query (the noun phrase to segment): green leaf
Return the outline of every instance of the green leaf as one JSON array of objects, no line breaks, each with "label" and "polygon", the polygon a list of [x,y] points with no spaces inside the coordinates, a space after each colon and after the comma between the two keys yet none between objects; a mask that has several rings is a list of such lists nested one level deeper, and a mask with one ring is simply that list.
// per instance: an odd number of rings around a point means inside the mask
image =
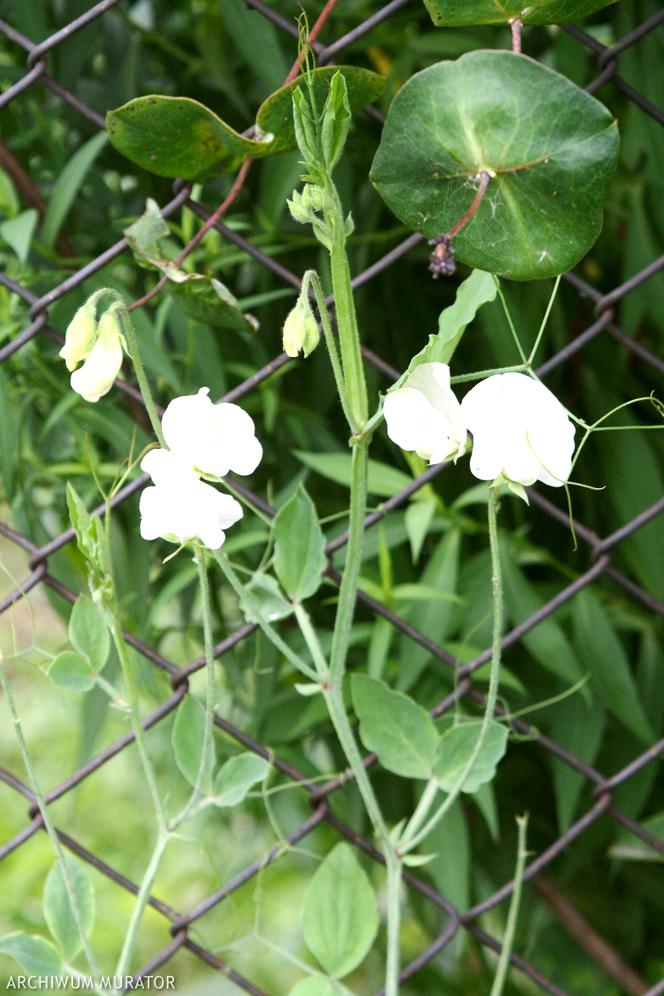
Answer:
[{"label": "green leaf", "polygon": [[231,758],[222,765],[214,780],[213,790],[215,806],[224,807],[232,807],[242,802],[250,790],[255,784],[263,781],[269,769],[269,763],[262,758],[252,753],[247,752]]},{"label": "green leaf", "polygon": [[445,898],[461,911],[467,909],[470,903],[471,851],[471,844],[463,806],[458,798],[444,817],[431,831],[423,845],[429,850],[437,851],[436,857],[428,868],[436,886]]},{"label": "green leaf", "polygon": [[222,282],[213,277],[196,273],[187,273],[174,264],[161,243],[170,236],[170,230],[155,200],[147,199],[144,215],[123,231],[139,265],[160,270],[169,280],[168,289],[175,303],[183,312],[201,323],[242,332],[255,332],[257,325],[255,319],[244,315],[235,297]]},{"label": "green leaf", "polygon": [[102,611],[88,596],[80,595],[73,608],[70,618],[68,632],[70,641],[78,653],[90,661],[95,671],[100,672],[106,663],[110,652],[110,635]]},{"label": "green leaf", "polygon": [[449,363],[468,325],[472,322],[481,306],[496,299],[498,289],[496,281],[492,274],[479,270],[474,270],[458,287],[454,303],[441,312],[438,322],[438,333],[429,335],[427,344],[412,359],[406,371],[389,390],[397,390],[420,364],[434,362]]},{"label": "green leaf", "polygon": [[[178,706],[171,736],[171,741],[177,766],[184,777],[191,785],[195,786],[203,753],[205,738],[205,710],[199,701],[191,695],[187,695]],[[215,761],[214,740],[209,753],[206,773],[202,785],[203,791],[207,791],[211,782]]]},{"label": "green leaf", "polygon": [[[327,99],[332,79],[338,73],[342,74],[347,90],[348,104],[352,113],[359,111],[365,106],[374,102],[381,96],[385,86],[384,78],[373,72],[354,66],[328,66],[315,69],[312,75],[313,90],[317,106],[322,109]],[[265,100],[257,112],[256,123],[261,133],[274,135],[274,140],[269,152],[278,152],[297,147],[293,122],[293,94],[299,88],[307,89],[304,77],[300,76],[289,84],[281,88]]]},{"label": "green leaf", "polygon": [[90,662],[86,659],[70,651],[63,651],[55,657],[48,669],[48,677],[58,686],[81,692],[86,692],[93,688],[95,683]]},{"label": "green leaf", "polygon": [[628,658],[605,610],[592,592],[584,590],[575,597],[573,611],[575,642],[585,666],[592,674],[592,686],[600,699],[614,716],[642,742],[648,744],[652,743],[656,738],[639,698],[635,681],[630,669]]},{"label": "green leaf", "polygon": [[[557,703],[548,716],[548,729],[555,742],[568,750],[586,764],[593,764],[601,744],[605,728],[605,715],[602,707],[595,697],[588,696],[585,700],[578,694]],[[558,825],[561,833],[568,829],[575,814],[579,797],[586,782],[585,776],[558,758],[551,758]]]},{"label": "green leaf", "polygon": [[95,135],[79,148],[67,163],[53,186],[41,230],[41,240],[48,249],[53,248],[64,221],[81,187],[90,168],[106,143],[107,137],[103,132]]},{"label": "green leaf", "polygon": [[324,159],[328,170],[331,172],[342,154],[350,127],[351,111],[348,99],[347,85],[342,72],[336,71],[332,78],[329,90],[322,114],[321,129],[321,141]]},{"label": "green leaf", "polygon": [[320,586],[327,563],[325,552],[325,538],[319,523],[315,506],[304,488],[301,484],[279,511],[273,521],[274,555],[274,568],[281,585],[292,600],[301,601],[313,595]]},{"label": "green leaf", "polygon": [[285,618],[293,613],[293,606],[285,599],[275,578],[260,571],[256,571],[244,589],[243,595],[240,601],[240,606],[247,622],[259,623],[259,615],[266,620],[271,622]]},{"label": "green leaf", "polygon": [[[620,828],[616,842],[609,848],[609,855],[616,860],[657,862],[664,862],[664,856],[639,838],[632,834],[626,829]],[[664,810],[651,817],[639,821],[641,825],[653,835],[664,842]]]},{"label": "green leaf", "polygon": [[[346,453],[317,453],[294,450],[295,455],[303,463],[322,476],[349,488],[351,479],[351,455]],[[371,494],[383,497],[391,497],[412,483],[412,479],[405,474],[384,463],[374,460],[369,460],[368,485],[368,490]]]},{"label": "green leaf", "polygon": [[21,262],[25,262],[28,256],[35,228],[39,217],[36,209],[30,208],[16,216],[3,222],[0,226],[0,237],[9,245]]},{"label": "green leaf", "polygon": [[470,266],[515,279],[536,279],[556,275],[573,267],[594,243],[601,229],[603,204],[617,159],[619,132],[607,108],[561,75],[527,57],[504,51],[476,51],[435,65],[413,76],[398,92],[390,108],[371,173],[372,182],[390,208],[405,224],[430,238],[449,231],[471,205],[481,171],[488,171],[493,179],[475,216],[455,237],[456,258]]},{"label": "green leaf", "polygon": [[377,753],[381,765],[388,770],[404,777],[426,779],[430,777],[438,743],[438,735],[433,721],[427,711],[402,692],[393,691],[381,681],[361,674],[354,674],[351,678],[353,707],[360,722],[360,737],[366,748]]},{"label": "green leaf", "polygon": [[136,98],[107,114],[106,121],[110,141],[118,151],[135,164],[159,176],[196,181],[203,181],[215,175],[236,169],[248,155],[255,158],[265,155],[271,143],[244,138],[202,103],[190,98],[150,95]]},{"label": "green leaf", "polygon": [[360,964],[366,956],[375,938],[379,924],[375,895],[368,877],[358,862],[351,847],[345,843],[338,843],[316,871],[307,890],[302,911],[302,923],[305,942],[325,970],[331,975],[342,978]]},{"label": "green leaf", "polygon": [[21,932],[15,932],[6,935],[0,939],[0,953],[13,957],[21,966],[27,974],[35,976],[56,976],[61,973],[62,963],[57,951],[51,943],[42,937]]},{"label": "green leaf", "polygon": [[576,21],[617,1],[613,0],[527,0],[423,0],[435,26],[445,27],[505,23],[518,16],[524,24],[561,24],[568,21]]},{"label": "green leaf", "polygon": [[429,529],[437,509],[437,501],[432,498],[425,498],[410,502],[405,512],[404,519],[410,545],[413,563],[417,563]]},{"label": "green leaf", "polygon": [[339,996],[342,991],[330,980],[321,976],[314,976],[301,981],[290,991],[289,996]]},{"label": "green leaf", "polygon": [[[51,869],[46,879],[43,900],[44,916],[50,932],[59,946],[66,961],[71,962],[81,947],[81,939],[60,863],[58,862]],[[67,878],[71,887],[82,927],[88,936],[91,932],[94,920],[95,899],[93,887],[81,862],[70,855],[65,855]]]},{"label": "green leaf", "polygon": [[[475,749],[479,737],[482,724],[481,720],[462,721],[450,727],[442,736],[439,741],[434,773],[443,791],[450,792],[454,790]],[[494,778],[496,767],[507,750],[508,730],[504,725],[491,720],[484,744],[463,782],[462,791],[472,793]]]}]

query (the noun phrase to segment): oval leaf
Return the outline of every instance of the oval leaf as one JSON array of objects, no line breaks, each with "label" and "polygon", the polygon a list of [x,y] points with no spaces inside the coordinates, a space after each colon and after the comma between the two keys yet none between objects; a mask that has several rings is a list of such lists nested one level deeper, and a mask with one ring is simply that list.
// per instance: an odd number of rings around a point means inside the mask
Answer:
[{"label": "oval leaf", "polygon": [[110,650],[110,635],[102,612],[96,604],[87,596],[81,595],[77,600],[71,613],[68,630],[69,639],[76,650],[90,661],[95,671],[100,672],[106,663]]},{"label": "oval leaf", "polygon": [[0,953],[6,954],[14,958],[29,975],[38,976],[55,976],[61,973],[61,960],[53,945],[42,937],[19,932],[15,932],[0,938]]},{"label": "oval leaf", "polygon": [[252,753],[243,753],[228,760],[220,769],[215,779],[213,789],[215,804],[220,807],[229,807],[237,805],[244,800],[247,794],[254,785],[263,781],[269,769],[269,764],[263,758]]},{"label": "oval leaf", "polygon": [[57,655],[48,669],[48,677],[58,686],[85,693],[94,687],[95,681],[92,675],[92,667],[89,661],[70,651],[64,651]]},{"label": "oval leaf", "polygon": [[423,0],[435,26],[463,26],[468,25],[506,23],[518,16],[524,24],[560,24],[567,21],[578,20],[616,1],[617,0],[531,0],[527,3],[521,0],[438,0]]},{"label": "oval leaf", "polygon": [[[191,695],[187,695],[178,706],[172,732],[171,740],[177,767],[191,785],[195,787],[203,752],[205,737],[205,711],[200,702]],[[215,763],[213,743],[209,752],[206,777],[203,781],[202,788],[206,792],[211,782],[212,772]]]},{"label": "oval leaf", "polygon": [[321,976],[314,976],[301,981],[290,991],[289,996],[339,996],[342,991],[330,980]]},{"label": "oval leaf", "polygon": [[[349,104],[351,112],[356,112],[365,106],[374,102],[382,95],[385,85],[385,79],[376,73],[354,66],[327,66],[316,69],[312,74],[315,99],[318,107],[322,109],[327,99],[332,79],[338,71],[345,80]],[[275,137],[269,152],[285,151],[296,147],[292,105],[293,93],[298,87],[306,87],[305,76],[299,76],[294,81],[278,90],[264,101],[257,112],[256,123],[261,132],[271,134]]]},{"label": "oval leaf", "polygon": [[374,892],[367,875],[359,864],[351,847],[345,843],[338,843],[318,868],[309,885],[302,910],[302,923],[305,942],[327,973],[341,978],[348,974],[364,960],[375,938],[379,923]]},{"label": "oval leaf", "polygon": [[246,586],[240,599],[240,606],[247,622],[258,623],[263,619],[272,622],[285,618],[293,613],[293,606],[284,597],[275,578],[260,571],[256,571]]},{"label": "oval leaf", "polygon": [[110,141],[118,151],[135,164],[156,175],[173,178],[200,181],[238,167],[247,156],[258,157],[264,155],[270,143],[258,142],[243,137],[203,104],[190,98],[150,95],[134,99],[107,114],[106,121]]},{"label": "oval leaf", "polygon": [[454,239],[457,259],[474,267],[515,279],[535,279],[556,275],[573,267],[594,243],[601,229],[603,205],[618,153],[618,126],[604,106],[556,72],[524,56],[502,51],[478,51],[435,65],[413,76],[398,93],[390,108],[371,174],[372,183],[395,214],[406,224],[430,238],[449,231],[470,206],[482,170],[493,175],[477,213]]},{"label": "oval leaf", "polygon": [[426,779],[430,777],[438,743],[438,735],[433,721],[428,712],[403,693],[392,691],[382,682],[364,675],[356,674],[351,677],[353,706],[360,722],[360,737],[367,749],[377,752],[382,767],[401,776]]},{"label": "oval leaf", "polygon": [[[481,719],[462,722],[449,728],[440,739],[434,772],[442,791],[450,792],[456,789],[459,780],[471,758],[480,734],[482,723]],[[482,748],[463,782],[462,791],[469,793],[475,792],[482,785],[493,779],[497,765],[507,751],[508,729],[502,724],[492,721]]]},{"label": "oval leaf", "polygon": [[[51,869],[46,879],[43,898],[44,916],[50,932],[59,946],[66,961],[71,962],[82,946],[78,924],[72,908],[68,891],[59,861]],[[75,902],[83,929],[88,936],[91,931],[94,919],[95,900],[93,887],[82,864],[70,855],[65,855],[68,882],[73,892]]]},{"label": "oval leaf", "polygon": [[274,565],[278,579],[286,593],[296,602],[312,596],[319,588],[327,562],[325,554],[325,538],[319,523],[314,504],[301,484],[294,493],[278,512],[273,523],[273,535],[275,544]]}]

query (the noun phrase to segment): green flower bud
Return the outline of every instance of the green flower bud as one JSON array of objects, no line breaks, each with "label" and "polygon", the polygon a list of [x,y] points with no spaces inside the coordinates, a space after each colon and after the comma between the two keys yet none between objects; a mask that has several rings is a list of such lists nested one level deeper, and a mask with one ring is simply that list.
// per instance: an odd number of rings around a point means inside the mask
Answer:
[{"label": "green flower bud", "polygon": [[287,317],[283,329],[283,348],[289,357],[296,357],[301,350],[306,358],[318,345],[320,335],[317,322],[307,298],[301,295],[296,304]]},{"label": "green flower bud", "polygon": [[292,199],[287,202],[291,215],[295,221],[304,224],[311,223],[314,219],[315,214],[323,210],[325,202],[325,193],[321,188],[307,183],[300,192],[296,190],[293,192]]},{"label": "green flower bud", "polygon": [[77,310],[68,327],[65,334],[65,343],[58,355],[65,360],[67,371],[73,371],[79,363],[87,357],[93,346],[97,333],[96,310],[96,302],[92,297]]}]

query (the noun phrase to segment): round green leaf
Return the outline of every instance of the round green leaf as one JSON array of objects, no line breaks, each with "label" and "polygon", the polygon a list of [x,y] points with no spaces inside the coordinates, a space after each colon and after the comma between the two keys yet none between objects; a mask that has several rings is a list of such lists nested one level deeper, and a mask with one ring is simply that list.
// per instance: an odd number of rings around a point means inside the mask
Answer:
[{"label": "round green leaf", "polygon": [[309,885],[302,910],[302,922],[305,942],[327,973],[341,979],[360,964],[366,956],[375,938],[379,924],[375,896],[368,877],[358,862],[351,847],[345,843],[338,843],[318,868]]},{"label": "round green leaf", "polygon": [[[462,722],[449,728],[440,739],[434,772],[442,791],[449,792],[455,790],[459,780],[471,759],[479,737],[482,724],[482,720],[472,720]],[[506,752],[508,737],[507,727],[493,720],[489,726],[486,738],[478,755],[463,782],[462,791],[472,793],[493,779],[497,765]]]},{"label": "round green leaf", "polygon": [[471,205],[481,170],[493,176],[477,213],[454,239],[457,258],[470,266],[515,279],[534,279],[553,276],[572,268],[593,244],[601,229],[603,204],[618,154],[618,126],[602,104],[555,72],[526,57],[505,51],[477,51],[433,66],[415,75],[399,92],[391,105],[371,174],[372,183],[395,214],[410,227],[430,238],[449,231]]},{"label": "round green leaf", "polygon": [[93,688],[95,683],[92,673],[92,667],[89,661],[70,651],[63,651],[55,657],[48,670],[48,676],[58,686],[81,692],[86,692]]},{"label": "round green leaf", "polygon": [[505,23],[517,17],[525,24],[559,24],[567,21],[578,20],[616,1],[617,0],[532,0],[528,4],[521,0],[424,0],[425,5],[435,25],[448,27],[469,25]]},{"label": "round green leaf", "polygon": [[[384,77],[370,71],[354,66],[326,66],[314,70],[312,78],[315,98],[319,112],[323,108],[333,76],[338,72],[342,74],[346,83],[350,108],[353,113],[372,103],[380,97],[385,87]],[[293,93],[296,88],[307,86],[304,77],[300,75],[291,83],[281,88],[265,100],[257,112],[256,123],[261,133],[274,135],[274,139],[269,152],[277,152],[296,147],[292,105]]]},{"label": "round green leaf", "polygon": [[270,143],[252,141],[243,137],[203,104],[190,98],[152,95],[137,98],[108,113],[106,120],[109,137],[114,147],[131,161],[152,173],[166,177],[200,181],[238,167],[246,156],[258,157],[265,154]]}]

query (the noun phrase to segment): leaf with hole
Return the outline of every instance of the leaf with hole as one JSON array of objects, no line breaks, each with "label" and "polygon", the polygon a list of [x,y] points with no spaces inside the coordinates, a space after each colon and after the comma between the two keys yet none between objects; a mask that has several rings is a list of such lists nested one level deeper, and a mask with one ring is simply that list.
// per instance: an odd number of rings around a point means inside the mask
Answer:
[{"label": "leaf with hole", "polygon": [[48,677],[58,686],[80,692],[86,692],[94,687],[95,681],[92,672],[92,666],[88,660],[70,651],[63,651],[55,657],[48,669]]},{"label": "leaf with hole", "polygon": [[320,586],[327,563],[325,555],[325,538],[319,523],[315,507],[305,488],[301,484],[294,493],[278,512],[273,523],[273,534],[275,546],[274,559],[275,572],[285,592],[296,602],[312,596]]},{"label": "leaf with hole", "polygon": [[368,750],[377,752],[382,767],[404,777],[426,779],[430,777],[438,743],[438,735],[433,721],[427,711],[403,693],[393,691],[381,681],[361,674],[354,674],[351,678],[353,706],[360,722],[360,738]]},{"label": "leaf with hole", "polygon": [[375,938],[379,924],[375,895],[368,877],[360,865],[352,848],[347,843],[339,843],[331,851],[316,871],[308,887],[302,910],[302,923],[305,942],[327,973],[338,978],[344,977],[364,960]]},{"label": "leaf with hole", "polygon": [[471,266],[514,279],[535,279],[553,276],[572,268],[588,251],[600,233],[604,201],[617,159],[619,131],[609,111],[599,102],[559,74],[529,58],[506,51],[474,51],[454,61],[443,61],[414,75],[398,93],[391,105],[371,172],[372,182],[391,210],[408,226],[430,238],[449,231],[471,206],[482,170],[491,176],[486,194],[474,215],[453,240],[458,260]]},{"label": "leaf with hole", "polygon": [[531,0],[527,3],[522,0],[424,0],[425,5],[435,25],[446,27],[506,23],[515,18],[520,18],[523,24],[561,24],[568,21],[577,21],[612,3],[617,0]]},{"label": "leaf with hole", "polygon": [[[434,774],[442,790],[446,792],[453,792],[457,787],[460,779],[471,760],[479,738],[482,724],[482,720],[468,720],[451,726],[440,738],[434,770]],[[483,745],[463,781],[462,791],[472,793],[494,778],[496,767],[507,750],[508,732],[504,725],[491,720]]]},{"label": "leaf with hole", "polygon": [[214,804],[221,807],[231,807],[240,804],[254,785],[263,781],[269,769],[269,763],[261,757],[247,752],[231,758],[224,763],[216,775],[213,786]]},{"label": "leaf with hole", "polygon": [[[46,879],[43,898],[44,916],[50,932],[60,948],[65,959],[70,962],[80,950],[82,944],[79,927],[79,922],[85,934],[89,936],[94,920],[95,901],[94,890],[87,873],[80,861],[70,855],[65,855],[67,883],[60,862],[53,865]],[[70,897],[70,888],[72,893],[78,916],[75,914]]]}]

